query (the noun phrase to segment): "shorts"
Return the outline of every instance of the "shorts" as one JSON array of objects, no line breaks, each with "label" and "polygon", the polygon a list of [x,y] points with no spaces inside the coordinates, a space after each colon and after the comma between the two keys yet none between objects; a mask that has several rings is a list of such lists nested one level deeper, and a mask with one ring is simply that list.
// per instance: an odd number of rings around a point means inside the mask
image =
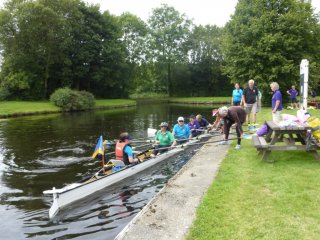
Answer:
[{"label": "shorts", "polygon": [[291,103],[298,103],[298,102],[296,98],[291,98]]},{"label": "shorts", "polygon": [[252,104],[246,104],[245,110],[246,112],[246,114],[250,114],[252,111],[254,114],[257,113],[258,108],[257,110],[257,102],[256,102]]},{"label": "shorts", "polygon": [[233,106],[240,106],[240,102],[233,102]]},{"label": "shorts", "polygon": [[276,111],[276,113],[272,113],[274,123],[275,122],[280,122],[281,121],[281,117],[280,113],[282,113],[280,111]]}]

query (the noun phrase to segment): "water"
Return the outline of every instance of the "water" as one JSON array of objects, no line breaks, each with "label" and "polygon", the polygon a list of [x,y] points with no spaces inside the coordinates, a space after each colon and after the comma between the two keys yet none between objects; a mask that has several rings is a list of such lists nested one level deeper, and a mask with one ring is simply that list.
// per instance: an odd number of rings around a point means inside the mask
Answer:
[{"label": "water", "polygon": [[208,120],[212,121],[210,114],[211,107],[189,107],[174,105],[152,103],[150,104],[140,104],[136,107],[123,109],[48,115],[44,116],[21,117],[16,119],[2,120],[0,124],[0,206],[1,216],[0,227],[6,230],[1,232],[0,239],[113,239],[125,226],[148,202],[164,185],[190,158],[196,149],[190,149],[183,153],[132,177],[73,204],[59,213],[52,221],[48,217],[48,212],[52,199],[43,195],[42,191],[55,187],[59,188],[69,183],[75,182],[94,173],[102,164],[98,161],[90,158],[96,143],[100,135],[109,140],[116,139],[121,131],[129,131],[134,138],[141,138],[147,136],[146,128],[158,128],[159,123],[166,121],[173,125],[179,115],[187,117],[191,114],[202,113]]}]

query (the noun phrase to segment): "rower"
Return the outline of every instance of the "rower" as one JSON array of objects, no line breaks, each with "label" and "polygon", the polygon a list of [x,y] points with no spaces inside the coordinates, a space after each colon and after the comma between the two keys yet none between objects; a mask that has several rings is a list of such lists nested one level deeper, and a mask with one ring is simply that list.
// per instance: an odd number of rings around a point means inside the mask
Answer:
[{"label": "rower", "polygon": [[154,155],[158,155],[169,150],[169,148],[175,146],[176,144],[176,142],[173,135],[172,134],[168,129],[168,123],[166,122],[162,122],[160,125],[160,130],[156,132],[155,140],[157,145],[156,145],[155,149],[151,155],[149,156],[154,157],[156,156]]},{"label": "rower", "polygon": [[188,139],[192,138],[192,136],[191,132],[189,128],[185,123],[184,125],[184,119],[183,117],[179,117],[177,120],[178,123],[173,127],[173,132],[172,132],[174,136],[177,140],[178,144],[179,142],[180,144],[185,142],[189,140]]},{"label": "rower", "polygon": [[199,131],[200,129],[200,125],[197,120],[196,120],[194,115],[190,115],[189,120],[188,126],[192,134],[192,137],[195,137],[199,135],[200,134],[202,133]]},{"label": "rower", "polygon": [[119,139],[116,144],[116,152],[115,150],[116,156],[116,160],[121,160],[123,161],[125,165],[129,165],[133,163],[138,163],[139,160],[136,158],[134,158],[134,156],[132,148],[130,144],[132,138],[131,137],[128,133],[129,132],[124,132],[120,134]]},{"label": "rower", "polygon": [[200,126],[200,128],[204,128],[202,129],[208,128],[206,127],[210,124],[209,123],[206,119],[201,116],[203,115],[198,114],[196,117],[196,119],[198,122]]}]

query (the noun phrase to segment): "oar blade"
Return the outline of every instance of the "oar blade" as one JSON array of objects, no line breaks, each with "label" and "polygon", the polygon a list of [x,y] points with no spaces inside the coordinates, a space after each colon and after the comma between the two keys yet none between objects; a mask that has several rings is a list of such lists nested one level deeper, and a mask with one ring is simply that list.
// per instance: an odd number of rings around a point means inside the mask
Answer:
[{"label": "oar blade", "polygon": [[157,131],[156,129],[148,128],[147,130],[147,134],[149,138],[154,137],[155,137],[155,135]]}]

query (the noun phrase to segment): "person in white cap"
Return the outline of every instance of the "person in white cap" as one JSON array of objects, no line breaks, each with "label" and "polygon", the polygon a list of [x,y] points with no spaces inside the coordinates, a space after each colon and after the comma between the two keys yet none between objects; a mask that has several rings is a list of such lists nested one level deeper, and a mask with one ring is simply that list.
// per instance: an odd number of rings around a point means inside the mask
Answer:
[{"label": "person in white cap", "polygon": [[236,149],[240,149],[241,139],[243,135],[243,131],[242,126],[246,119],[246,112],[242,108],[237,106],[233,106],[228,108],[226,106],[222,106],[224,107],[219,108],[218,114],[224,121],[224,131],[225,137],[224,141],[221,142],[221,144],[227,144],[227,142],[229,135],[231,126],[236,123],[237,141]]},{"label": "person in white cap", "polygon": [[177,140],[178,143],[182,143],[187,141],[188,138],[192,138],[192,136],[191,132],[189,128],[184,122],[184,118],[180,116],[177,120],[178,123],[173,127],[173,131],[172,132],[174,136]]}]

